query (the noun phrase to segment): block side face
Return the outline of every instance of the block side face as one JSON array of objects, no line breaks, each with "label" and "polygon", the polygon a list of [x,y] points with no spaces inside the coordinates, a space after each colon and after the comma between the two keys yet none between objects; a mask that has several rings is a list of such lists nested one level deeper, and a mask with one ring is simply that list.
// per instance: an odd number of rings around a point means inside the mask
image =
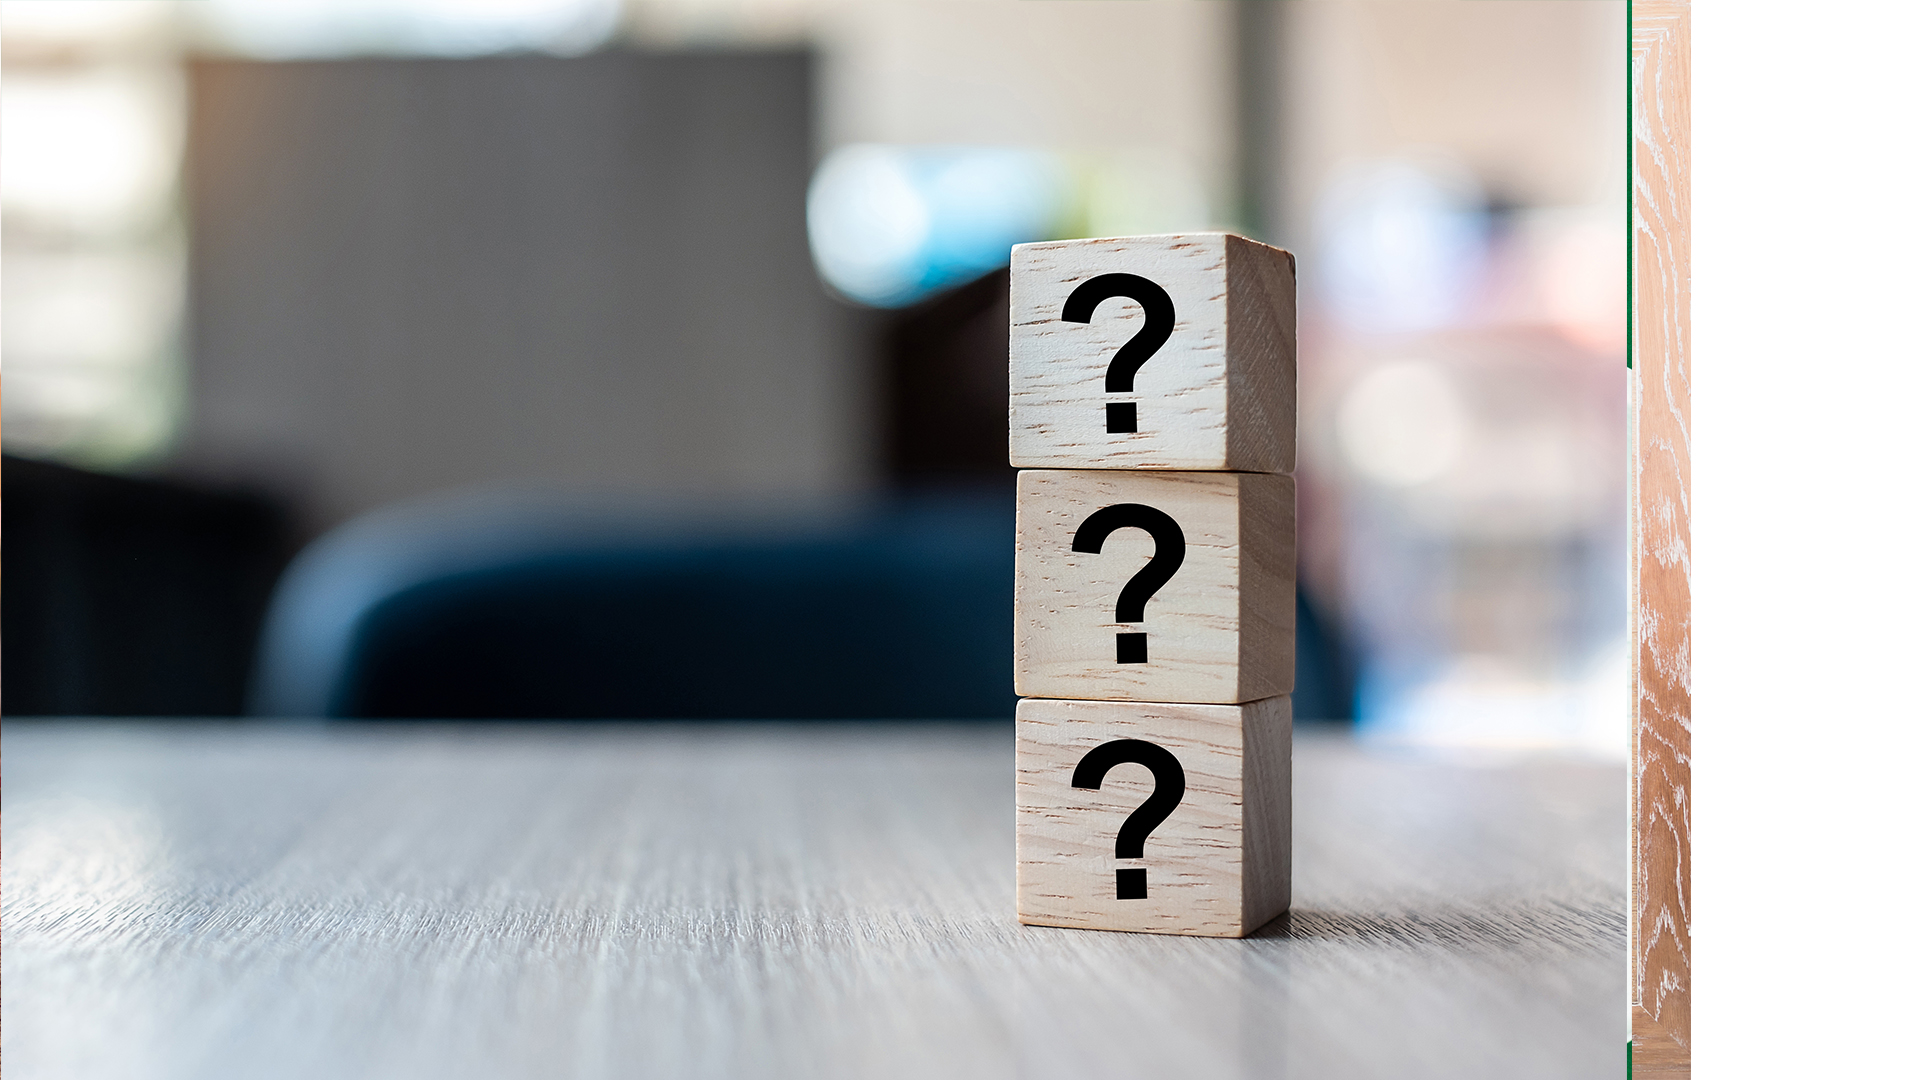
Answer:
[{"label": "block side face", "polygon": [[[1019,245],[1013,249],[1010,292],[1009,460],[1019,468],[1226,469],[1228,408],[1226,235],[1199,233]],[[1107,392],[1107,372],[1115,354],[1147,324],[1146,308],[1135,300],[1115,296],[1098,304],[1085,324],[1063,319],[1068,299],[1079,285],[1110,272],[1138,275],[1160,286],[1171,300],[1175,318],[1170,336],[1134,373],[1131,392]],[[1132,433],[1108,432],[1106,405],[1134,403],[1138,429]]]},{"label": "block side face", "polygon": [[1292,474],[1295,469],[1298,407],[1295,262],[1290,252],[1232,235],[1226,239],[1228,295],[1228,458],[1234,469]]},{"label": "block side face", "polygon": [[1026,617],[1029,611],[1045,611],[1048,600],[1046,561],[1040,542],[1046,522],[1045,499],[1050,489],[1042,474],[1032,471],[1021,471],[1016,478],[1015,582],[1014,622],[1014,692],[1021,697],[1036,696],[1027,674],[1039,665],[1040,638],[1046,622]]},{"label": "block side face", "polygon": [[[1016,692],[1024,696],[1101,700],[1230,703],[1244,700],[1239,672],[1241,655],[1240,486],[1248,474],[1098,470],[1028,470],[1018,477],[1016,544]],[[1074,534],[1099,510],[1123,504],[1139,504],[1162,512],[1176,522],[1185,541],[1178,571],[1147,600],[1140,622],[1119,622],[1118,600],[1129,581],[1156,557],[1158,542],[1142,527],[1121,527],[1105,536],[1097,553],[1073,551]],[[1118,635],[1145,633],[1146,662],[1120,662]]]},{"label": "block side face", "polygon": [[1291,900],[1292,836],[1292,714],[1290,697],[1282,696],[1248,704],[1245,708],[1243,801],[1245,840],[1245,860],[1242,878],[1246,933],[1251,933],[1289,909]]},{"label": "block side face", "polygon": [[[1242,706],[1056,701],[1030,698],[1019,703],[1016,724],[1016,790],[1017,912],[1022,923],[1080,928],[1239,937],[1247,931],[1242,874],[1244,844]],[[1114,846],[1122,824],[1153,792],[1156,782],[1148,766],[1129,762],[1113,765],[1095,790],[1071,786],[1075,768],[1095,747],[1128,738],[1164,747],[1179,763],[1186,783],[1181,801],[1147,836],[1139,859],[1117,859]],[[1138,899],[1119,899],[1115,871],[1124,868],[1146,870],[1146,896]]]},{"label": "block side face", "polygon": [[1239,689],[1242,701],[1292,693],[1295,680],[1296,616],[1295,596],[1297,565],[1296,484],[1293,476],[1249,474],[1242,481],[1239,566],[1241,577]]}]

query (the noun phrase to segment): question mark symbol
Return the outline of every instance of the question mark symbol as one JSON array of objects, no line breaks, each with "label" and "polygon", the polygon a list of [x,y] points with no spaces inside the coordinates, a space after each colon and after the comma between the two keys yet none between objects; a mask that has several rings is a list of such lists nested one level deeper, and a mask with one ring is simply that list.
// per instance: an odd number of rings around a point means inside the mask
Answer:
[{"label": "question mark symbol", "polygon": [[[1118,297],[1133,299],[1145,307],[1145,325],[1115,353],[1106,371],[1105,390],[1109,393],[1131,393],[1137,370],[1167,342],[1175,326],[1174,306],[1167,292],[1153,281],[1133,274],[1110,273],[1097,276],[1076,287],[1067,299],[1062,315],[1066,322],[1089,323],[1095,310],[1102,301]],[[1138,430],[1136,404],[1128,402],[1106,404],[1107,429],[1108,433],[1134,433]]]},{"label": "question mark symbol", "polygon": [[[1071,547],[1074,552],[1097,554],[1110,534],[1121,528],[1134,527],[1147,531],[1155,541],[1155,553],[1148,563],[1128,581],[1119,595],[1116,611],[1116,622],[1143,623],[1145,603],[1173,577],[1184,561],[1184,535],[1178,523],[1163,511],[1141,504],[1128,503],[1104,507],[1087,518],[1075,532]],[[1143,632],[1116,634],[1116,663],[1147,663],[1147,635]]]},{"label": "question mark symbol", "polygon": [[[1155,778],[1154,792],[1125,820],[1118,832],[1115,845],[1115,858],[1143,858],[1143,847],[1146,837],[1169,816],[1182,800],[1185,790],[1184,770],[1173,754],[1161,746],[1141,740],[1125,739],[1105,743],[1088,752],[1076,766],[1071,780],[1074,788],[1098,789],[1109,770],[1120,763],[1134,763],[1146,766]],[[1116,898],[1122,900],[1147,898],[1146,870],[1142,868],[1121,868],[1116,870]]]}]

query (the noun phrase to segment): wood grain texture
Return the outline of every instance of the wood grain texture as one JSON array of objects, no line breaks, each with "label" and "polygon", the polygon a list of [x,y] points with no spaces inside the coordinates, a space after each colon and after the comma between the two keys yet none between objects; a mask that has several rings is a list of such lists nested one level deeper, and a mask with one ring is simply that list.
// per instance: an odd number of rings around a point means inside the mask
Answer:
[{"label": "wood grain texture", "polygon": [[[1293,478],[1276,474],[1124,470],[1024,470],[1017,477],[1015,690],[1024,697],[1231,704],[1289,693],[1293,685],[1295,550]],[[1126,584],[1155,555],[1156,541],[1141,528],[1122,528],[1108,536],[1098,554],[1073,551],[1074,533],[1094,512],[1128,502],[1151,506],[1174,518],[1184,534],[1184,562],[1146,604],[1142,623],[1116,622],[1116,602]],[[1118,663],[1116,634],[1145,632],[1148,663]]]},{"label": "wood grain texture", "polygon": [[[1025,244],[1013,248],[1011,279],[1010,378],[1010,460],[1016,467],[1217,470],[1292,473],[1295,459],[1296,383],[1294,261],[1286,251],[1220,232]],[[1115,352],[1141,330],[1146,318],[1142,304],[1118,296],[1101,303],[1087,324],[1062,319],[1067,298],[1079,284],[1105,273],[1132,273],[1164,287],[1175,306],[1173,334],[1136,373],[1132,393],[1106,391],[1105,375]],[[1104,410],[1109,402],[1136,402],[1139,431],[1110,435]]]},{"label": "wood grain texture", "polygon": [[1639,1014],[1634,1018],[1633,1033],[1634,1041],[1632,1074],[1635,1080],[1689,1080],[1691,1066],[1690,1047],[1682,1045],[1665,1035],[1659,1028],[1648,1023],[1653,1018],[1642,1010],[1636,1010]]},{"label": "wood grain texture", "polygon": [[1690,1061],[1691,947],[1691,701],[1690,380],[1690,4],[1682,0],[1640,1],[1632,7],[1634,292],[1633,475],[1634,710],[1632,1011],[1637,1075],[1687,1076]]},{"label": "wood grain texture", "polygon": [[960,1078],[1337,1077],[1343,1080],[1618,1080],[1626,1031],[1625,769],[1613,765],[1374,752],[1304,728],[1295,732],[1294,906],[1290,917],[1242,940],[1025,928],[1014,919],[1013,725],[488,725],[480,727],[20,723],[2,724],[5,954],[0,1048],[9,1078],[173,1080],[698,1077]]},{"label": "wood grain texture", "polygon": [[[1242,938],[1286,910],[1289,897],[1291,711],[1289,698],[1277,697],[1242,705],[1128,703],[1024,699],[1016,713],[1016,782],[1017,912],[1023,924]],[[1115,765],[1096,789],[1075,788],[1071,781],[1079,761],[1098,746],[1117,740],[1142,740],[1168,750],[1181,765],[1186,788],[1178,805],[1148,836],[1141,859],[1116,859],[1115,840],[1122,824],[1156,790],[1156,778],[1144,764]],[[1146,896],[1134,899],[1117,899],[1115,870],[1123,867],[1145,869]]]},{"label": "wood grain texture", "polygon": [[1297,409],[1296,264],[1292,253],[1234,235],[1227,235],[1227,345],[1228,411],[1226,468],[1292,473],[1296,463]]}]

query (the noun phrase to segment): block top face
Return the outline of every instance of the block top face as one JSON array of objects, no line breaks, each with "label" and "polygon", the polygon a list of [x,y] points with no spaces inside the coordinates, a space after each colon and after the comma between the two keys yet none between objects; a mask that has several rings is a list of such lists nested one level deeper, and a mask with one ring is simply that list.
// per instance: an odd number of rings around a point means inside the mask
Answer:
[{"label": "block top face", "polygon": [[1222,232],[1024,244],[1013,248],[1010,302],[1010,460],[1024,468],[1116,468],[1292,472],[1294,457],[1295,378],[1293,258],[1286,252]]}]

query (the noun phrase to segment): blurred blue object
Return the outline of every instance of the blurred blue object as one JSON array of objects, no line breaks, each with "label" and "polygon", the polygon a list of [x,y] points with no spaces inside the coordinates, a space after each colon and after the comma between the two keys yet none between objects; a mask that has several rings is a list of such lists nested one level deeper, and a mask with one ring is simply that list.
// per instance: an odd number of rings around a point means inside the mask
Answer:
[{"label": "blurred blue object", "polygon": [[1352,654],[1344,639],[1304,592],[1296,590],[1296,658],[1292,716],[1297,721],[1329,721],[1350,722],[1355,718],[1356,676]]},{"label": "blurred blue object", "polygon": [[1054,236],[1067,210],[1069,178],[1065,166],[1051,154],[1013,148],[859,145],[835,149],[820,164],[809,187],[807,213],[809,242],[817,269],[828,284],[848,298],[872,306],[899,308],[1008,264],[1012,245]]},{"label": "blurred blue object", "polygon": [[262,640],[251,711],[278,716],[465,718],[962,718],[1011,716],[1013,517],[1010,494],[901,500],[876,507],[646,510],[538,497],[493,497],[404,506],[370,514],[324,536],[298,557],[276,592]]},{"label": "blurred blue object", "polygon": [[1456,324],[1469,310],[1481,289],[1488,264],[1490,225],[1484,195],[1466,168],[1450,161],[1388,161],[1350,165],[1336,182],[1329,185],[1319,212],[1320,247],[1324,254],[1318,284],[1324,299],[1344,324],[1356,330],[1390,333],[1431,330]]},{"label": "blurred blue object", "polygon": [[[256,715],[361,718],[551,718],[728,719],[1003,718],[1012,715],[1013,515],[1011,492],[908,497],[861,507],[645,508],[541,496],[494,496],[402,505],[364,516],[319,539],[298,557],[278,586],[263,634],[251,707]],[[1351,692],[1338,649],[1309,605],[1301,604],[1296,718],[1350,719]]]}]

